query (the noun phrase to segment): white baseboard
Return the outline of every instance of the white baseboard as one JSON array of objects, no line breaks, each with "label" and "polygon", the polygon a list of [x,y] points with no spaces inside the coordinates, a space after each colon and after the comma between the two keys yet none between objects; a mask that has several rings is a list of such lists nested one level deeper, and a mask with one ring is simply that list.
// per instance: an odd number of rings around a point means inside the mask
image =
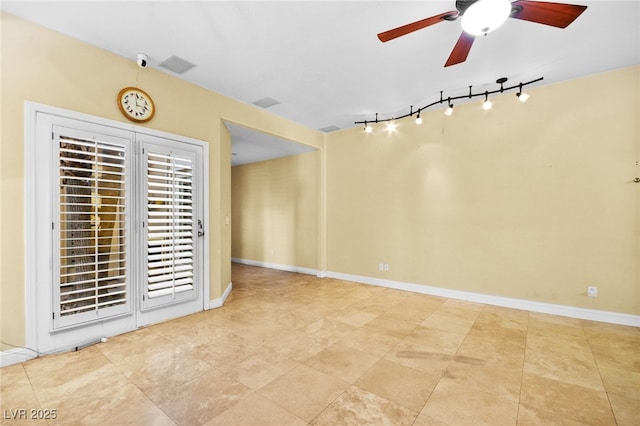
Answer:
[{"label": "white baseboard", "polygon": [[485,304],[568,317],[630,326],[640,327],[640,315],[635,315],[597,310],[561,305],[497,296],[483,294],[402,282],[335,272],[327,272],[326,277],[395,289],[436,296]]},{"label": "white baseboard", "polygon": [[232,282],[230,282],[225,290],[221,296],[221,297],[214,299],[210,300],[209,305],[209,309],[213,309],[218,308],[223,306],[225,302],[232,290]]},{"label": "white baseboard", "polygon": [[310,275],[316,275],[319,273],[316,269],[297,266],[279,264],[267,262],[257,261],[247,259],[237,258],[232,257],[231,261],[235,263],[243,264],[252,266],[256,266],[279,270],[300,273]]},{"label": "white baseboard", "polygon": [[3,367],[27,361],[33,359],[37,357],[37,353],[32,350],[24,348],[16,348],[0,352],[0,367]]}]

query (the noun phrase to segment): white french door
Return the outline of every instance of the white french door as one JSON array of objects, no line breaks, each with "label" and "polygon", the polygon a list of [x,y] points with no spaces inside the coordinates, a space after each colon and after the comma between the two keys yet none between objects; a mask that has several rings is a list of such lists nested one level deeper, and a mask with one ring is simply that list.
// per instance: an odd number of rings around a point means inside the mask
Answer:
[{"label": "white french door", "polygon": [[203,307],[202,290],[197,284],[202,276],[202,242],[204,234],[202,207],[201,162],[203,157],[201,147],[175,145],[174,141],[142,135],[138,139],[141,155],[139,209],[142,213],[142,243],[143,261],[139,292],[140,302],[138,320],[139,325],[156,322],[164,316],[167,309],[173,312],[194,312]]},{"label": "white french door", "polygon": [[34,273],[27,281],[29,323],[33,324],[30,344],[43,353],[72,348],[95,342],[101,338],[132,330],[138,327],[200,311],[205,308],[204,239],[205,171],[206,145],[201,141],[130,126],[86,116],[76,119],[58,114],[35,112],[34,134],[29,154],[34,183],[28,191],[33,225],[27,233]]}]

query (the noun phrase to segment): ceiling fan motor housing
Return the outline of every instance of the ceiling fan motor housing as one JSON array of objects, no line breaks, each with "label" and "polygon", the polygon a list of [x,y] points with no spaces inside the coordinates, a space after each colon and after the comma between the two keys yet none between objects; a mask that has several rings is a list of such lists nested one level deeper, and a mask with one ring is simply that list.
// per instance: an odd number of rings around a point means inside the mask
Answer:
[{"label": "ceiling fan motor housing", "polygon": [[459,12],[459,16],[463,15],[464,13],[467,9],[469,7],[474,3],[478,1],[479,0],[457,0],[456,3],[456,8]]}]

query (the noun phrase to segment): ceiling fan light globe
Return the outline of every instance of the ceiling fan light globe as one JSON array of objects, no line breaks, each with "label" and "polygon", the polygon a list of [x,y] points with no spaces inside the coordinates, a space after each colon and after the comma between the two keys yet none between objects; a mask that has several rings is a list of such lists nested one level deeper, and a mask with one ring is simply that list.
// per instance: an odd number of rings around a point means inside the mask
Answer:
[{"label": "ceiling fan light globe", "polygon": [[479,0],[469,6],[462,16],[461,24],[464,31],[473,35],[483,35],[495,30],[508,18],[511,12],[511,4],[509,0]]}]

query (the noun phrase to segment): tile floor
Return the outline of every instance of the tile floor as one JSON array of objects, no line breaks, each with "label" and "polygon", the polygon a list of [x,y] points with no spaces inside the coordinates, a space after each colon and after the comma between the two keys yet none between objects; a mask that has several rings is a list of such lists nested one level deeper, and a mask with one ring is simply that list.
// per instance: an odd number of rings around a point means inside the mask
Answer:
[{"label": "tile floor", "polygon": [[57,419],[48,423],[72,424],[225,425],[493,425],[640,425],[640,329],[533,313],[241,265],[233,265],[233,291],[224,307],[137,330],[76,352],[49,356],[1,369],[2,424],[12,424],[10,409],[56,409]]}]

